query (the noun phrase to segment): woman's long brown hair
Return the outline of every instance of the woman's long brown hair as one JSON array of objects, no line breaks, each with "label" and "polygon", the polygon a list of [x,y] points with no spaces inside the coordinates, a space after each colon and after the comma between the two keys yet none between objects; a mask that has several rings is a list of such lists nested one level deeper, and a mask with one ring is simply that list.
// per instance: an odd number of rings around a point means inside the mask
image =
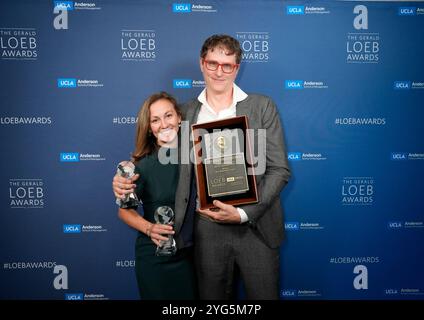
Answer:
[{"label": "woman's long brown hair", "polygon": [[150,154],[154,151],[159,147],[157,143],[156,138],[151,132],[150,127],[150,106],[157,101],[163,99],[167,100],[172,103],[177,114],[177,115],[181,117],[181,112],[174,97],[166,92],[162,92],[164,91],[153,94],[145,100],[138,113],[138,117],[136,129],[135,148],[134,152],[132,154],[132,161],[136,162],[146,155]]}]

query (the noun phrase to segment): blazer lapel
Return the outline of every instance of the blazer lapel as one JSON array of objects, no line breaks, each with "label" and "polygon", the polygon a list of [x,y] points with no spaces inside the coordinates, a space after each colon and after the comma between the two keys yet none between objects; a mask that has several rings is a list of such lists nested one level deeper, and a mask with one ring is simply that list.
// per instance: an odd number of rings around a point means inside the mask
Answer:
[{"label": "blazer lapel", "polygon": [[[198,115],[200,111],[201,107],[201,102],[196,99],[193,103],[189,105],[186,116],[186,120],[189,121],[189,126],[190,134],[189,132],[190,140],[190,153],[192,152],[193,148],[193,143],[191,140],[191,125],[195,124],[197,121]],[[193,172],[193,167],[194,166],[190,165],[190,172],[190,177],[192,176]]]},{"label": "blazer lapel", "polygon": [[249,104],[249,98],[248,96],[245,100],[241,101],[236,104],[236,116],[241,116],[245,115],[249,118],[251,114],[251,107]]},{"label": "blazer lapel", "polygon": [[[175,208],[177,213],[175,217],[175,232],[178,234],[184,220],[185,214],[187,208],[187,204],[186,199],[188,200],[190,195],[190,189],[191,181],[193,173],[193,165],[190,163],[180,163],[179,181],[177,187],[175,201]],[[189,127],[188,125],[189,133],[189,152],[192,153],[191,129],[191,125],[196,122],[198,114],[199,113],[201,104],[197,100],[191,104],[189,102],[186,114],[185,121],[189,121]],[[183,152],[188,152],[182,148],[180,150]],[[186,143],[186,141],[181,141],[181,143]],[[189,157],[190,160],[190,154]]]}]

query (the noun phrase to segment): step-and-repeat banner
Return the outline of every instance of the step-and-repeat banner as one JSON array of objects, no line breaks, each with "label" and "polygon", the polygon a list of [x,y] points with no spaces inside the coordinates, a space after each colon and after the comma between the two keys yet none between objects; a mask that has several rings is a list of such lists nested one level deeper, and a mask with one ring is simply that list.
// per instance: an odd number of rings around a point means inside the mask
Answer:
[{"label": "step-and-repeat banner", "polygon": [[0,299],[138,299],[134,268],[134,245],[136,232],[119,220],[111,186],[117,163],[129,157],[134,145],[136,116],[140,105],[149,94],[162,90],[170,92],[183,102],[197,96],[204,87],[198,59],[202,43],[210,34],[227,33],[238,39],[244,51],[237,83],[246,92],[268,94],[277,104],[286,135],[292,178],[280,197],[285,211],[286,240],[281,249],[281,299],[424,299],[424,212],[422,184],[424,173],[424,37],[424,2],[364,1],[197,1],[191,2],[123,0],[57,1],[8,0],[0,2],[0,128],[2,157],[0,175]]}]

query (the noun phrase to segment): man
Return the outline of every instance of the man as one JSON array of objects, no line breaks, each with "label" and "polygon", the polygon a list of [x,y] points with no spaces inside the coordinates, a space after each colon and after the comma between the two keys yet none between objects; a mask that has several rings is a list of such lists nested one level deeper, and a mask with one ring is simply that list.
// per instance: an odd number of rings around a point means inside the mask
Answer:
[{"label": "man", "polygon": [[[200,299],[229,299],[233,297],[234,274],[239,272],[243,280],[247,299],[279,299],[279,250],[283,237],[284,230],[280,200],[280,193],[288,181],[290,176],[280,119],[275,104],[267,97],[259,95],[247,95],[234,82],[237,76],[242,54],[239,42],[229,35],[213,35],[204,42],[200,55],[200,68],[203,74],[206,87],[196,99],[189,102],[184,106],[185,120],[191,124],[212,121],[236,116],[247,115],[250,129],[266,129],[266,167],[264,173],[256,177],[259,199],[258,203],[236,207],[215,200],[214,205],[219,210],[205,210],[197,209],[198,214],[194,216],[194,234],[195,260]],[[189,220],[193,195],[193,182],[194,169],[192,164],[181,164],[175,203],[176,217],[181,211],[180,218],[175,220],[175,233],[178,238],[183,220]],[[118,198],[131,191],[133,181],[115,176],[113,183],[115,194]]]}]

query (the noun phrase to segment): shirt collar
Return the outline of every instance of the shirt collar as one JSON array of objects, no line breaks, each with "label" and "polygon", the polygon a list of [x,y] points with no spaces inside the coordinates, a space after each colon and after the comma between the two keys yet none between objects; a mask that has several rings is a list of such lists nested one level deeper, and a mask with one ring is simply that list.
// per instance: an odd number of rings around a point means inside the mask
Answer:
[{"label": "shirt collar", "polygon": [[[248,97],[248,95],[240,88],[234,83],[233,84],[233,101],[230,107],[234,107],[238,102],[242,101]],[[210,108],[209,104],[207,103],[206,96],[206,87],[200,94],[198,97],[198,100],[204,105]]]}]

